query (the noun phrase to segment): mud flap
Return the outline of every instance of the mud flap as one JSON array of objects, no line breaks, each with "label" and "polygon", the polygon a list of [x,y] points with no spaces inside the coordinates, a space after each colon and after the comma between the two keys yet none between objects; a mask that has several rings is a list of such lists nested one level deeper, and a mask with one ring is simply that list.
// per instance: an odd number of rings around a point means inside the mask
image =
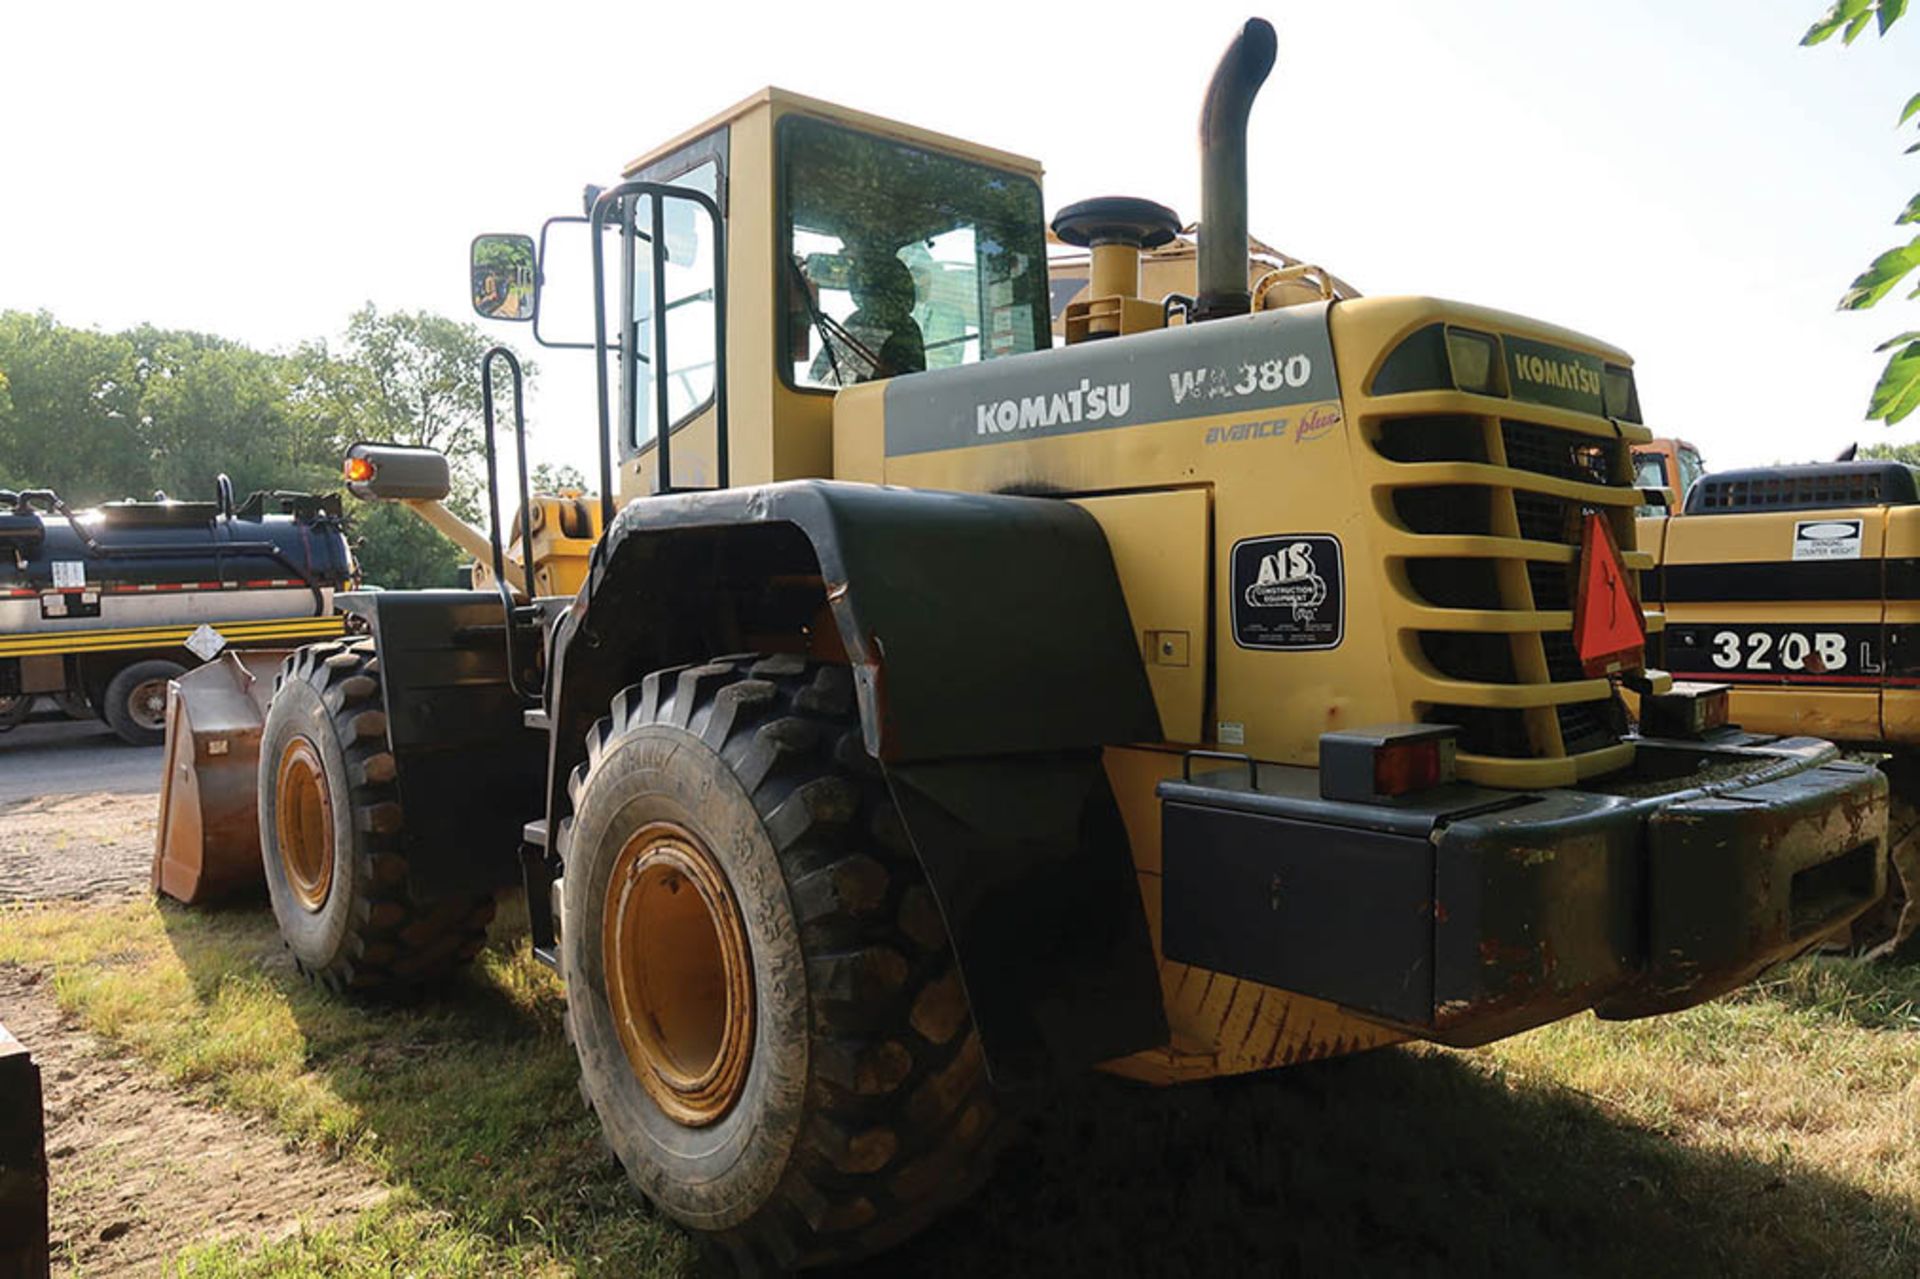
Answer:
[{"label": "mud flap", "polygon": [[290,650],[226,650],[219,658],[179,677],[169,687],[157,838],[152,869],[152,890],[192,906],[264,886],[257,808],[257,767],[261,732],[276,673]]},{"label": "mud flap", "polygon": [[1157,970],[1123,826],[1097,750],[1033,757],[912,764],[886,768],[890,788],[936,899],[940,902],[992,1078],[1001,1087],[1035,1084],[1051,1070],[1076,1068],[1166,1042],[1169,1031],[1158,989]]}]

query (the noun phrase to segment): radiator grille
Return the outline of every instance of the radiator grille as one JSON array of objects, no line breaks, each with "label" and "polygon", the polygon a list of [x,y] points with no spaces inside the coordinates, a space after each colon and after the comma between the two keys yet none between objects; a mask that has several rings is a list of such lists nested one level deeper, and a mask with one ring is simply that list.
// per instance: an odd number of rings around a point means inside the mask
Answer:
[{"label": "radiator grille", "polygon": [[[1484,617],[1423,615],[1406,637],[1433,695],[1415,702],[1421,719],[1460,726],[1463,766],[1474,757],[1502,761],[1584,756],[1616,746],[1629,729],[1620,699],[1583,673],[1571,632],[1575,563],[1587,513],[1605,512],[1622,547],[1631,547],[1634,489],[1628,442],[1599,418],[1590,432],[1513,417],[1425,414],[1375,419],[1370,436],[1391,480],[1405,467],[1405,483],[1390,483],[1390,508],[1405,532],[1396,582],[1421,608],[1522,615],[1499,625]],[[1447,476],[1435,463],[1468,463]],[[1543,690],[1519,695],[1522,685]]]}]

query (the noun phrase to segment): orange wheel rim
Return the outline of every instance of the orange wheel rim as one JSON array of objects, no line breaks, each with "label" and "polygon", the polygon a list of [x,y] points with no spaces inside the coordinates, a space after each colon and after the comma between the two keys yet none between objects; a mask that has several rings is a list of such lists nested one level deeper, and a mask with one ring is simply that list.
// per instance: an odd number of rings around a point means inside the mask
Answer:
[{"label": "orange wheel rim", "polygon": [[324,767],[313,744],[305,737],[296,737],[283,749],[277,769],[275,818],[279,859],[295,899],[309,913],[320,911],[329,896],[333,873],[333,820],[331,802]]},{"label": "orange wheel rim", "polygon": [[662,1111],[682,1125],[701,1126],[720,1120],[738,1099],[744,1084],[753,1035],[753,996],[749,951],[738,905],[723,872],[695,835],[672,823],[652,823],[630,836],[614,861],[603,913],[602,944],[608,999],[620,1041],[635,1076]]}]

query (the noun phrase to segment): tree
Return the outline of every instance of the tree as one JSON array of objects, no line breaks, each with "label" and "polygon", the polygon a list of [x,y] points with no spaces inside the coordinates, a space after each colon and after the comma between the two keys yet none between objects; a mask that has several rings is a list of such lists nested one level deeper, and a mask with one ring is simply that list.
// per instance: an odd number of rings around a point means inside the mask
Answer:
[{"label": "tree", "polygon": [[[217,335],[144,326],[114,334],[62,325],[47,313],[0,312],[0,488],[55,488],[74,507],[163,490],[175,498],[212,498],[218,473],[228,474],[240,496],[257,489],[323,491],[338,487],[340,459],[356,439],[380,439],[440,448],[454,465],[450,505],[467,520],[481,519],[483,441],[479,362],[489,343],[475,328],[424,312],[383,313],[370,304],[352,317],[338,352],[318,340],[282,352],[262,351]],[[463,556],[410,512],[390,505],[351,503],[347,514],[369,582],[391,587],[453,585]],[[578,476],[552,476],[556,486]]]},{"label": "tree", "polygon": [[0,486],[11,488],[53,488],[76,505],[151,492],[151,456],[139,429],[138,382],[133,365],[133,345],[123,336],[63,327],[48,313],[0,312],[0,372],[8,379],[8,397],[0,406]]},{"label": "tree", "polygon": [[[1901,333],[1875,349],[1891,354],[1871,396],[1866,416],[1893,425],[1920,407],[1920,330]],[[1817,46],[1839,33],[1844,45],[1850,45],[1871,26],[1880,38],[1907,13],[1908,0],[1833,0],[1829,10],[1803,35],[1802,46]],[[1920,265],[1920,232],[1905,243],[1882,252],[1853,282],[1838,304],[1841,310],[1862,310],[1875,306]],[[1920,194],[1915,195],[1895,219],[1895,226],[1920,225]],[[1903,127],[1920,112],[1920,93],[1916,93],[1905,103],[1896,126]],[[1920,141],[1906,148],[1908,154],[1920,150]],[[1920,299],[1920,286],[1906,296]]]},{"label": "tree", "polygon": [[[484,430],[480,362],[493,342],[476,327],[425,311],[381,312],[371,301],[349,319],[341,354],[335,356],[324,343],[310,343],[293,354],[300,374],[290,392],[313,437],[333,437],[335,459],[355,440],[369,439],[435,448],[447,455],[453,478],[447,506],[468,522],[484,521]],[[366,580],[392,588],[453,585],[465,556],[411,513],[387,506],[367,505],[350,512]],[[521,362],[529,384],[537,371],[531,361]]]}]

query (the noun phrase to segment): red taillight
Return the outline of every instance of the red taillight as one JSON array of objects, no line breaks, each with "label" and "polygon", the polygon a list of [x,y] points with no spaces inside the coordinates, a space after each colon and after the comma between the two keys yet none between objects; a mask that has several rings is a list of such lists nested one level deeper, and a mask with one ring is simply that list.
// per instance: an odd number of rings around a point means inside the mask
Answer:
[{"label": "red taillight", "polygon": [[1352,803],[1377,803],[1454,782],[1458,726],[1435,724],[1401,724],[1369,728],[1328,731],[1319,738],[1319,782],[1321,798]]},{"label": "red taillight", "polygon": [[343,468],[344,478],[351,483],[363,483],[373,479],[376,469],[372,461],[364,457],[354,456],[346,459]]},{"label": "red taillight", "polygon": [[1397,796],[1433,787],[1448,779],[1444,748],[1452,746],[1451,741],[1429,740],[1395,743],[1381,747],[1374,754],[1374,791],[1382,796]]}]

